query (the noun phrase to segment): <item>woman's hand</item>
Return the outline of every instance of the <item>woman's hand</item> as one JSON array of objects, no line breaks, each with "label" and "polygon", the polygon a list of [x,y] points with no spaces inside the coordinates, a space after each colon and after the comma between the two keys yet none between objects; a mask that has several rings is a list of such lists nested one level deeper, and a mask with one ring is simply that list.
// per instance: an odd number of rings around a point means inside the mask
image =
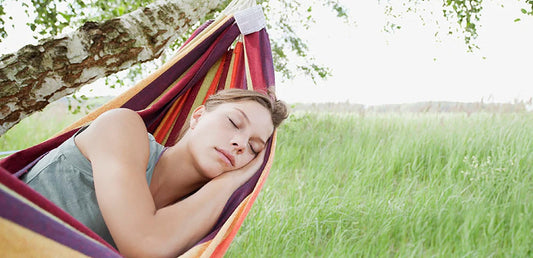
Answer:
[{"label": "woman's hand", "polygon": [[256,173],[263,163],[265,158],[266,148],[262,148],[264,149],[252,160],[248,164],[241,168],[224,173],[213,179],[214,180],[230,180],[234,185],[235,189],[236,189],[245,183]]}]

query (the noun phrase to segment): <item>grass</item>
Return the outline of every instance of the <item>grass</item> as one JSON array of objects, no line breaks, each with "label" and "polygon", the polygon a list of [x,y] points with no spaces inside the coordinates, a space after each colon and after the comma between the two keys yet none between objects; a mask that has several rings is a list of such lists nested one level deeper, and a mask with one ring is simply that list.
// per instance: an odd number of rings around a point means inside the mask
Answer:
[{"label": "grass", "polygon": [[276,159],[266,185],[228,252],[228,257],[351,257],[355,256],[376,257],[392,256],[407,257],[433,256],[442,257],[521,257],[533,255],[533,184],[532,176],[533,152],[533,114],[489,114],[480,113],[469,116],[459,114],[393,114],[360,116],[356,115],[300,114],[294,115],[279,129]]},{"label": "grass", "polygon": [[[98,107],[109,99],[105,97],[93,98],[84,103],[80,106],[77,102],[65,98],[51,104],[41,111],[33,114],[29,117],[23,120],[4,134],[0,136],[0,152],[5,152],[25,149],[43,141],[51,137],[86,114],[86,106]],[[80,110],[75,114],[67,109],[70,104],[73,110]],[[0,155],[1,158],[8,155]]]},{"label": "grass", "polygon": [[[351,114],[299,113],[292,115],[279,129],[275,161],[266,184],[228,252],[227,257],[441,257],[525,257],[533,255],[533,112],[500,114],[475,113],[468,116],[462,113],[450,114]],[[35,132],[43,130],[45,122],[38,120],[16,127],[0,139],[0,151],[19,146],[11,141],[28,143]]]}]

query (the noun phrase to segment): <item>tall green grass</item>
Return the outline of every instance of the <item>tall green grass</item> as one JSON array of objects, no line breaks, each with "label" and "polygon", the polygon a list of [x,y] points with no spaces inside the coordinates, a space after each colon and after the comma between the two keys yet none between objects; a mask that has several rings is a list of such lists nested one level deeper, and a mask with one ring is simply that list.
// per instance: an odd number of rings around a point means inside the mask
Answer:
[{"label": "tall green grass", "polygon": [[[291,116],[279,129],[275,161],[266,184],[234,242],[228,251],[228,257],[421,257],[533,257],[533,113],[494,114],[476,113],[469,116],[461,114],[368,114],[364,116],[353,114],[298,113]],[[28,120],[0,138],[0,150],[26,147],[48,137],[76,118],[65,115],[56,119]],[[49,131],[42,136],[31,138],[41,131]]]},{"label": "tall green grass", "polygon": [[[40,112],[38,112],[23,120],[5,133],[4,135],[0,136],[0,152],[19,150],[32,146],[49,138],[57,133],[81,117],[81,114],[71,114],[65,107],[51,106]],[[0,158],[5,156],[4,154]]]},{"label": "tall green grass", "polygon": [[[9,130],[4,134],[0,136],[0,152],[20,150],[32,146],[45,140],[51,137],[82,117],[89,112],[88,108],[94,108],[100,106],[110,99],[108,97],[95,97],[80,103],[71,98],[63,98],[47,106],[44,110],[37,112],[26,118]],[[69,105],[71,110],[76,110],[76,112],[69,111]],[[0,155],[1,158],[7,155]]]},{"label": "tall green grass", "polygon": [[533,255],[533,114],[487,114],[480,113],[469,116],[458,114],[395,114],[359,116],[355,115],[295,114],[279,129],[277,151],[274,164],[266,184],[229,251],[227,257],[351,257],[355,256],[378,257],[396,256],[405,257],[435,256],[440,257],[521,257]]}]

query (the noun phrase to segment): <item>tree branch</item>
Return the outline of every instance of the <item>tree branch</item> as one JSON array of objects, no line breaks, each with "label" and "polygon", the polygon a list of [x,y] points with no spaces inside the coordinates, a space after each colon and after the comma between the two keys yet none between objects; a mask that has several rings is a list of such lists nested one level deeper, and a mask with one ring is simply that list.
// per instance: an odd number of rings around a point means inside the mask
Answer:
[{"label": "tree branch", "polygon": [[42,41],[38,46],[27,45],[15,53],[0,57],[0,136],[22,119],[32,113],[42,109],[48,104],[64,96],[71,94],[80,87],[101,78],[125,69],[135,64],[152,60],[159,57],[167,46],[189,30],[192,26],[206,16],[223,7],[227,1],[219,0],[200,1],[194,0],[181,0],[177,1],[169,1],[153,4],[120,17],[99,23],[95,22],[87,22],[76,31],[66,35]]}]

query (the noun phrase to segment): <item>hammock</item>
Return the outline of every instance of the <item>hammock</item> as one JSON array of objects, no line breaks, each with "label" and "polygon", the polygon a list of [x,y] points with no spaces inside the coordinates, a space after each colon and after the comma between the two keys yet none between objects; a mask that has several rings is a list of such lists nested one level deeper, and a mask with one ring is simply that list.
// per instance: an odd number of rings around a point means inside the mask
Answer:
[{"label": "hammock", "polygon": [[[196,107],[204,103],[207,97],[219,90],[229,88],[251,89],[263,92],[274,85],[274,73],[269,38],[264,28],[243,32],[245,26],[235,20],[247,20],[236,14],[226,16],[216,21],[210,21],[198,28],[173,59],[129,90],[70,126],[54,137],[42,143],[18,152],[0,160],[0,249],[5,256],[19,255],[28,256],[69,256],[120,257],[119,252],[85,226],[79,222],[18,179],[24,173],[41,157],[70,137],[81,127],[85,125],[107,110],[120,107],[136,110],[142,117],[150,133],[152,133],[158,142],[166,146],[170,145],[178,139],[186,121]],[[221,257],[225,253],[250,209],[267,177],[273,158],[275,146],[275,132],[268,142],[265,159],[261,167],[251,179],[233,193],[211,231],[192,248],[185,253],[182,257],[201,256]],[[250,9],[257,14],[258,7]]]}]

